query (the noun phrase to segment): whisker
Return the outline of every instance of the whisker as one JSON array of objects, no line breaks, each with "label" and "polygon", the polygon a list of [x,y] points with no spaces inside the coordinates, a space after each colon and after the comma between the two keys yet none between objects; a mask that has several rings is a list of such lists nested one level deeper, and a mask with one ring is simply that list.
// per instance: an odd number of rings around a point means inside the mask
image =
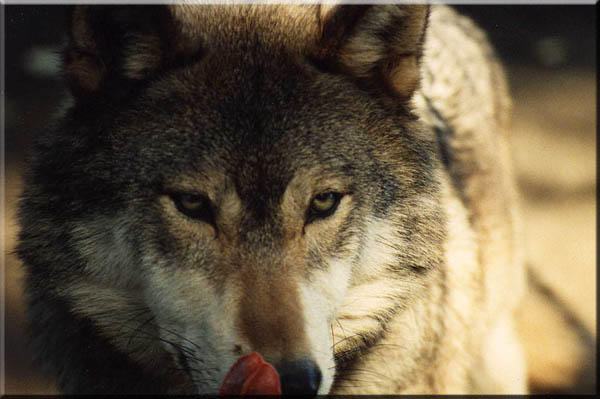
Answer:
[{"label": "whisker", "polygon": [[366,369],[362,369],[355,368],[351,369],[345,369],[342,371],[347,372],[354,372],[372,374],[372,375],[382,377],[386,379],[391,381],[395,381],[396,380],[388,375],[386,375],[372,370]]},{"label": "whisker", "polygon": [[354,339],[352,338],[358,337],[362,337],[362,335],[361,333],[357,333],[349,336],[344,336],[344,338],[342,338],[335,343],[334,346],[338,345],[343,342],[347,340]]},{"label": "whisker", "polygon": [[166,328],[161,326],[159,326],[160,329],[174,335],[179,338],[190,344],[197,349],[202,350],[202,348],[197,344],[186,337],[177,332]]}]

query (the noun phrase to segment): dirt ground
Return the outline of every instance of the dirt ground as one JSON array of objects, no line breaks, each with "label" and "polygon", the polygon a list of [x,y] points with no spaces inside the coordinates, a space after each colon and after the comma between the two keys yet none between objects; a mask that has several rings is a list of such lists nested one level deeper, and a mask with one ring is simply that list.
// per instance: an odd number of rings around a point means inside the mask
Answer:
[{"label": "dirt ground", "polygon": [[[527,257],[544,281],[555,289],[560,299],[564,301],[595,337],[596,313],[596,73],[588,70],[553,71],[513,67],[508,70],[514,98],[514,156],[519,186],[522,193]],[[22,294],[22,270],[13,252],[17,228],[15,222],[15,204],[21,188],[20,170],[23,160],[21,155],[7,154],[6,175],[5,243],[6,353],[6,371],[5,390],[7,394],[48,394],[56,392],[52,381],[42,378],[35,364],[31,363],[24,345],[24,300]]]}]

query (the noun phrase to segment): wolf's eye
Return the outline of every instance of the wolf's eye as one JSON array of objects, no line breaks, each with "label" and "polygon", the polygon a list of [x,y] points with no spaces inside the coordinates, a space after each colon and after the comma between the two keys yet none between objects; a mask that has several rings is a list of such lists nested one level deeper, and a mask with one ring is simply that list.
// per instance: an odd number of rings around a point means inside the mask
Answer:
[{"label": "wolf's eye", "polygon": [[172,194],[171,196],[178,210],[185,215],[192,218],[209,222],[213,221],[214,217],[212,208],[208,199],[202,195],[180,193],[176,194]]},{"label": "wolf's eye", "polygon": [[333,214],[337,208],[342,197],[342,194],[335,192],[327,192],[316,195],[311,202],[309,209],[307,222],[311,221],[318,218],[325,218]]}]

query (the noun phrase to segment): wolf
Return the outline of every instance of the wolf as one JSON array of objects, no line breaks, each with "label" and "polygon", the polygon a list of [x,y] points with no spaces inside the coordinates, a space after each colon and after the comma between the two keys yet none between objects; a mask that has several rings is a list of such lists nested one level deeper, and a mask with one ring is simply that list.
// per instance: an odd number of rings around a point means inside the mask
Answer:
[{"label": "wolf", "polygon": [[503,71],[483,32],[468,19],[443,5],[184,5],[76,6],[70,10],[69,42],[64,54],[64,72],[74,103],[36,145],[27,171],[19,213],[21,230],[18,253],[26,269],[32,343],[39,360],[65,393],[215,394],[235,359],[256,351],[278,370],[284,394],[412,394],[527,393],[526,366],[513,315],[525,290],[517,198],[512,175],[508,142],[510,100]]}]

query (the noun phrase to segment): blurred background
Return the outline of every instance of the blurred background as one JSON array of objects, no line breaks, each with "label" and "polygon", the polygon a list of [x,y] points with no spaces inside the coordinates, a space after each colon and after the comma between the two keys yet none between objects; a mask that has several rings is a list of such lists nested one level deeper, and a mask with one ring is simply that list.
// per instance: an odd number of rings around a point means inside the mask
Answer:
[{"label": "blurred background", "polygon": [[[557,300],[566,305],[595,341],[596,333],[596,74],[596,7],[576,5],[547,6],[528,5],[524,6],[457,6],[460,11],[470,16],[485,29],[506,66],[514,103],[513,126],[514,159],[522,200],[528,262],[539,271],[535,274],[556,292]],[[5,39],[5,207],[5,346],[4,358],[6,367],[5,390],[7,394],[50,394],[56,392],[54,382],[41,376],[24,343],[25,313],[20,263],[12,253],[16,237],[15,206],[21,187],[20,175],[29,146],[39,133],[44,131],[58,108],[65,103],[67,92],[60,77],[60,49],[66,37],[66,6],[22,6],[12,5],[4,7]],[[575,381],[563,372],[564,358],[560,342],[547,342],[542,347],[548,367],[543,374],[560,373],[567,386]]]}]

